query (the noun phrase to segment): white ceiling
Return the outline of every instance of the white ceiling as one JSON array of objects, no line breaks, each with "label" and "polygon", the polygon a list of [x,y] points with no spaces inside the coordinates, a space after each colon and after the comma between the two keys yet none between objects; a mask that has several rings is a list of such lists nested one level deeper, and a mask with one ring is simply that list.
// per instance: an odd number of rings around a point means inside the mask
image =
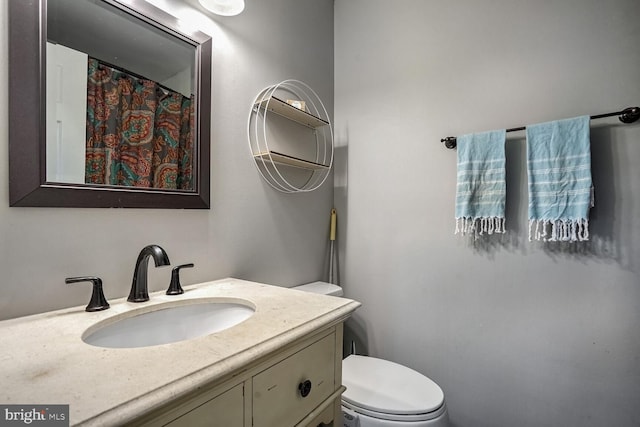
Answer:
[{"label": "white ceiling", "polygon": [[55,42],[86,53],[95,58],[126,69],[155,81],[162,81],[188,68],[192,70],[195,62],[195,47],[180,39],[114,7],[101,0],[48,0],[48,18],[47,39],[51,42]]}]

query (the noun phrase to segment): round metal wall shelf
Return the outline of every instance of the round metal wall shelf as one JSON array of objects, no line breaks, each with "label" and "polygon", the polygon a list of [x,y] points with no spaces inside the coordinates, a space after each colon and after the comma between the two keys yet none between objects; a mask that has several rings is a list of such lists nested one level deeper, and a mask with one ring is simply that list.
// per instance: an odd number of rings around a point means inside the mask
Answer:
[{"label": "round metal wall shelf", "polygon": [[264,179],[276,190],[286,193],[308,192],[316,189],[324,183],[332,168],[334,151],[332,125],[326,109],[318,95],[306,84],[298,80],[289,79],[267,87],[260,91],[252,104],[247,127],[249,146],[257,168]]}]

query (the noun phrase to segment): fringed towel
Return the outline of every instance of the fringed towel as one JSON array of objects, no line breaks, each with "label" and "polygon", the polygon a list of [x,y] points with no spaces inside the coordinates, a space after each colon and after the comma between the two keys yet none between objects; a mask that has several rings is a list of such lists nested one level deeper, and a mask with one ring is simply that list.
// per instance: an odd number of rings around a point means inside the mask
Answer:
[{"label": "fringed towel", "polygon": [[505,168],[505,130],[498,130],[481,133],[464,135],[457,138],[457,180],[455,216],[456,220],[455,234],[464,234],[472,233],[476,236],[484,234],[505,233],[504,217],[506,193]]},{"label": "fringed towel", "polygon": [[555,121],[527,126],[526,132],[527,142],[529,204],[529,240],[558,241],[584,241],[589,239],[588,220],[589,209],[593,206],[593,188],[591,174],[591,166],[589,116],[582,116],[577,118]]}]

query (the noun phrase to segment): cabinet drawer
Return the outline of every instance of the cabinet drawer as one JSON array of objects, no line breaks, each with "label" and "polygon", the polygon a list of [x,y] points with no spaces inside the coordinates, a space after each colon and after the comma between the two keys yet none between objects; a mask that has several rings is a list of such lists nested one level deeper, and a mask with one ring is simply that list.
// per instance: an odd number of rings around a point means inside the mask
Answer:
[{"label": "cabinet drawer", "polygon": [[221,394],[190,411],[169,423],[165,426],[174,427],[244,427],[244,411],[243,384],[240,384]]},{"label": "cabinet drawer", "polygon": [[[336,389],[335,378],[335,334],[330,334],[253,377],[252,383],[253,391],[253,427],[287,427],[295,425],[333,393]],[[298,386],[306,381],[310,382],[311,387],[308,394],[304,398]]]}]

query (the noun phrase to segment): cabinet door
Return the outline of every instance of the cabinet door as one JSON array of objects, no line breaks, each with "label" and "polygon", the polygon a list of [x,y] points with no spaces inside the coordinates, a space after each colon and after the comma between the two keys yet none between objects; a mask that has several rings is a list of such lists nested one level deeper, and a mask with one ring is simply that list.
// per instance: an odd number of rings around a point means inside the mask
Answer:
[{"label": "cabinet door", "polygon": [[[291,427],[300,421],[331,395],[336,389],[334,378],[335,369],[335,334],[330,334],[253,377],[253,427]],[[304,393],[298,388],[303,383]]]},{"label": "cabinet door", "polygon": [[244,427],[243,384],[239,384],[231,389],[219,395],[171,422],[166,426],[175,427]]}]

